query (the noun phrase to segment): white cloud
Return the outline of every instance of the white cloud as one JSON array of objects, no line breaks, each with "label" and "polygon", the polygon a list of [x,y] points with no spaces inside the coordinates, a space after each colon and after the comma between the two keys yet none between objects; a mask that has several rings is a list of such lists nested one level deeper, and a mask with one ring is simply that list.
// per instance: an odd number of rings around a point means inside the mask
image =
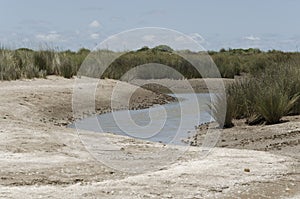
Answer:
[{"label": "white cloud", "polygon": [[88,25],[92,28],[97,28],[101,26],[99,22],[97,20],[95,20],[93,21]]},{"label": "white cloud", "polygon": [[91,36],[90,37],[93,39],[99,39],[99,34],[97,33],[93,33],[89,35]]},{"label": "white cloud", "polygon": [[61,40],[61,35],[59,34],[55,31],[52,31],[46,34],[38,34],[37,33],[36,38],[43,41],[51,42]]},{"label": "white cloud", "polygon": [[260,39],[261,38],[257,37],[250,35],[252,36],[248,36],[244,37],[245,40],[254,41],[259,41]]}]

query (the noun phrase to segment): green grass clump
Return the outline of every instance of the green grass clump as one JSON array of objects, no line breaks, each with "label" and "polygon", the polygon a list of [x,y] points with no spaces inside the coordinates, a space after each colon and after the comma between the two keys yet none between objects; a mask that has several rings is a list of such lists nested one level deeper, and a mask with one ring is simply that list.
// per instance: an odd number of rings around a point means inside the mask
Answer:
[{"label": "green grass clump", "polygon": [[60,75],[66,78],[69,78],[74,77],[72,76],[76,74],[76,71],[74,71],[74,68],[70,59],[66,54],[64,54],[60,57],[59,64],[59,71]]},{"label": "green grass clump", "polygon": [[20,61],[16,55],[15,51],[1,50],[0,55],[0,80],[13,80],[17,79],[21,77],[20,62]]},{"label": "green grass clump", "polygon": [[288,115],[292,109],[295,105],[295,104],[299,99],[299,94],[297,94],[291,98],[289,96],[286,92],[284,92],[277,88],[272,87],[268,87],[265,94],[261,93],[257,94],[255,98],[256,103],[255,106],[257,113],[265,119],[267,124],[274,124],[279,123],[281,118],[284,116]]}]

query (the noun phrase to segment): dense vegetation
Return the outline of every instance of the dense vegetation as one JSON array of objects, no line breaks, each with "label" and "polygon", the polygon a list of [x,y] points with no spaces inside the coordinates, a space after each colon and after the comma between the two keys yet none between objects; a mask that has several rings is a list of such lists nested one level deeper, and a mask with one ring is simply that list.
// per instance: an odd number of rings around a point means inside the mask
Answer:
[{"label": "dense vegetation", "polygon": [[[135,51],[131,51],[124,54],[117,58],[104,73],[103,76],[108,78],[119,79],[129,70],[138,66],[151,63],[155,63],[165,65],[175,69],[182,75],[186,78],[201,78],[201,76],[192,64],[177,54],[172,52],[174,51],[170,47],[161,45],[163,46],[158,46],[152,49],[145,47],[139,50]],[[144,79],[159,78],[175,78],[177,79],[181,77],[180,75],[176,75],[168,73],[164,67],[158,68],[153,67],[153,69],[146,70],[139,70],[136,78]],[[151,65],[147,66],[151,68]],[[203,55],[198,54],[202,57]]]},{"label": "dense vegetation", "polygon": [[86,49],[82,49],[77,52],[66,51],[62,52],[58,52],[54,50],[46,50],[34,51],[30,49],[24,48],[14,50],[0,49],[0,80],[12,80],[24,78],[44,77],[48,75],[59,75],[64,77],[69,78],[76,74],[80,66],[90,51]]},{"label": "dense vegetation", "polygon": [[225,121],[218,119],[225,115],[222,111],[222,107],[224,107],[224,96],[219,96],[217,97],[213,106],[213,111],[216,122],[219,120],[220,127],[232,127],[232,119],[246,119],[246,122],[251,125],[264,123],[269,124],[275,124],[281,122],[282,116],[293,115],[300,115],[300,56],[297,55],[292,58],[287,60],[284,62],[271,63],[260,70],[260,72],[256,72],[245,77],[229,86],[226,91],[227,111]]},{"label": "dense vegetation", "polygon": [[246,118],[249,124],[256,124],[264,122],[271,124],[279,123],[283,116],[294,114],[300,114],[300,97],[299,99],[300,91],[300,56],[297,59],[291,60],[283,64],[272,64],[267,66],[261,73],[247,77],[231,85],[227,90],[227,98],[229,102],[227,109],[230,109],[232,113],[225,121],[230,121],[229,124],[231,123],[231,119],[235,118],[237,119]]},{"label": "dense vegetation", "polygon": [[[220,110],[224,101],[223,96],[218,96],[212,108],[215,119],[220,122],[221,127],[229,127],[233,126],[232,119],[238,119],[245,118],[249,124],[255,124],[265,122],[269,124],[278,123],[283,116],[291,114],[300,114],[300,53],[296,53],[276,51],[263,52],[257,49],[222,49],[218,52],[208,52],[220,71],[222,77],[233,78],[237,75],[243,75],[240,81],[236,82],[227,88],[226,92],[227,104],[227,113],[221,113]],[[0,80],[13,80],[21,78],[25,78],[44,77],[48,75],[58,75],[69,78],[77,74],[79,68],[88,55],[101,53],[101,51],[91,53],[88,49],[81,49],[77,52],[67,51],[43,50],[35,51],[25,48],[14,50],[0,49]],[[214,77],[214,73],[210,76],[208,64],[211,61],[207,59],[199,59],[200,56],[207,57],[202,52],[178,51],[174,51],[168,46],[161,45],[151,49],[146,46],[136,51],[129,51],[124,53],[108,51],[102,51],[112,54],[116,57],[121,54],[105,71],[90,71],[91,74],[97,77],[98,73],[103,72],[101,78],[110,78],[119,79],[128,71],[137,66],[149,63],[155,63],[167,65],[177,70],[182,76],[175,76],[163,70],[163,67],[149,70],[145,73],[142,69],[136,77],[146,79],[154,77],[165,78],[171,77],[174,78],[197,78],[201,76],[190,63],[177,54],[179,53],[184,54],[191,60],[202,60],[198,64],[204,68],[207,77]],[[221,122],[222,114],[226,116],[225,122]]]},{"label": "dense vegetation", "polygon": [[[90,52],[88,49],[81,49],[77,52],[67,51],[57,51],[50,49],[35,51],[25,48],[14,50],[0,49],[0,80],[12,80],[22,78],[44,77],[47,75],[60,75],[69,78],[75,75],[83,62]],[[186,78],[196,78],[201,76],[189,62],[176,53],[186,54],[191,60],[200,60],[204,63],[198,63],[203,67],[209,64],[210,60],[205,59],[202,52],[197,53],[188,51],[174,51],[168,46],[161,45],[151,49],[146,46],[136,51],[132,51],[126,52],[116,59],[104,73],[102,77],[118,79],[130,69],[143,64],[152,63],[157,63],[166,65],[175,69]],[[239,75],[246,73],[255,75],[261,73],[268,66],[273,66],[291,61],[300,56],[300,53],[287,53],[276,51],[263,52],[257,49],[233,49],[225,50],[223,49],[218,52],[208,52],[219,69],[222,77],[229,78],[234,78],[235,75]],[[140,78],[151,78],[150,74],[140,74]],[[203,59],[198,58],[203,55]],[[108,51],[113,54],[114,52]]]}]

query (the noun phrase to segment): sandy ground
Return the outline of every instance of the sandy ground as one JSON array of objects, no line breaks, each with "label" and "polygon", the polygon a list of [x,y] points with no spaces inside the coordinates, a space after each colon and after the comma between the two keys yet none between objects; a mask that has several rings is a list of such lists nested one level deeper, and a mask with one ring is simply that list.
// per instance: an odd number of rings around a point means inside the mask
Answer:
[{"label": "sandy ground", "polygon": [[[300,190],[300,116],[287,116],[282,119],[283,121],[282,123],[273,125],[260,125],[250,126],[245,124],[245,120],[234,120],[235,127],[227,129],[222,129],[221,132],[220,137],[215,147],[228,148],[241,149],[245,150],[265,151],[276,155],[280,155],[293,158],[294,162],[292,170],[287,174],[292,178],[291,182],[294,184],[296,189]],[[208,129],[217,125],[214,123],[209,123],[207,124],[201,125],[197,128],[196,132],[192,132],[187,142],[193,146],[201,146]],[[277,184],[287,185],[289,182],[285,180],[279,180]],[[300,198],[300,194],[299,196],[294,198]]]},{"label": "sandy ground", "polygon": [[[232,142],[232,149],[224,148],[214,148],[207,155],[207,150],[200,147],[180,147],[142,141],[131,138],[108,134],[100,134],[72,129],[68,129],[64,126],[74,120],[72,109],[72,91],[75,79],[69,80],[57,77],[49,77],[48,79],[24,80],[0,83],[0,180],[0,198],[293,198],[297,198],[299,186],[299,168],[297,156],[289,153],[273,153],[274,150],[260,151],[243,149],[241,143],[250,142],[247,137],[242,136],[235,139],[241,139],[240,144]],[[142,89],[138,89],[131,99],[129,108],[145,108],[155,104],[161,104],[166,103],[174,99]],[[117,80],[101,80],[99,86],[102,92],[96,95],[96,108],[94,113],[102,113],[110,110],[110,97]],[[299,136],[299,122],[296,118],[294,123],[289,122],[273,126],[276,131],[280,126],[282,141],[291,131],[294,136]],[[94,142],[99,148],[92,153],[88,146],[84,146],[80,140],[81,136]],[[262,127],[254,132],[269,133],[266,138],[274,134],[272,128]],[[132,85],[122,83],[123,90],[132,89]],[[98,151],[97,157],[93,154]],[[256,136],[254,142],[260,137]],[[136,172],[123,172],[127,170]]]}]

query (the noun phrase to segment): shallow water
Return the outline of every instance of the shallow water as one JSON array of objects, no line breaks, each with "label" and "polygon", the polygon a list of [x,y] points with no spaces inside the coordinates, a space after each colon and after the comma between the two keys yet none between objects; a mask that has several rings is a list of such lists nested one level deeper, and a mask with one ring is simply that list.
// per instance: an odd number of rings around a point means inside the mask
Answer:
[{"label": "shallow water", "polygon": [[145,140],[173,144],[185,145],[181,140],[188,137],[189,133],[195,130],[195,126],[207,122],[212,121],[212,118],[208,112],[207,104],[210,102],[211,98],[210,94],[189,94],[174,94],[180,101],[168,104],[155,106],[148,109],[138,110],[125,110],[117,111],[83,119],[78,121],[71,125],[69,127],[98,132],[110,132],[115,134],[128,136]]}]

